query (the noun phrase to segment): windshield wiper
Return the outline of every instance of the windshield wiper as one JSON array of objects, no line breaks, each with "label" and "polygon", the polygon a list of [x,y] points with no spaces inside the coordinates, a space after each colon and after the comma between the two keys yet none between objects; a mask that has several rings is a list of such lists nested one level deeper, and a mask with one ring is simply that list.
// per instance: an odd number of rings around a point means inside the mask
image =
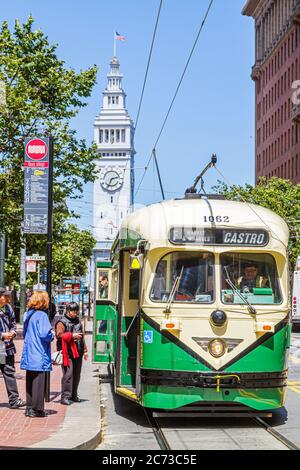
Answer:
[{"label": "windshield wiper", "polygon": [[175,294],[177,291],[179,287],[179,283],[180,283],[184,268],[184,265],[181,270],[180,275],[175,278],[170,294],[168,299],[164,313],[170,313],[171,311],[171,306],[174,300]]},{"label": "windshield wiper", "polygon": [[236,294],[247,304],[249,312],[252,314],[256,314],[257,313],[255,308],[251,305],[247,298],[242,295],[236,287],[230,278],[230,276],[229,274],[226,266],[223,267],[223,268],[226,273],[227,277],[225,280],[227,283]]}]

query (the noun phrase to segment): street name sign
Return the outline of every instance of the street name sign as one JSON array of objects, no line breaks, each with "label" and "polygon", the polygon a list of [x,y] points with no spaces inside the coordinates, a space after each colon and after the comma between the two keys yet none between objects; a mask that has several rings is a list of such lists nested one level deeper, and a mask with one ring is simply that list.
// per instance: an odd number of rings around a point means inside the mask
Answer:
[{"label": "street name sign", "polygon": [[26,262],[29,261],[34,261],[36,262],[45,261],[45,256],[41,256],[36,254],[34,254],[30,256],[26,256]]}]

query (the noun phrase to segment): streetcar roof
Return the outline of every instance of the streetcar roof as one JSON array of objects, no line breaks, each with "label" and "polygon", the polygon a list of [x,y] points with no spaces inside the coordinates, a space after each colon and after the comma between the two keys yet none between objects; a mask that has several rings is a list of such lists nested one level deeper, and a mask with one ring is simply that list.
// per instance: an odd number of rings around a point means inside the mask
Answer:
[{"label": "streetcar roof", "polygon": [[137,240],[144,239],[150,242],[152,246],[170,246],[169,237],[170,229],[174,227],[225,228],[248,229],[262,229],[268,232],[273,249],[281,251],[288,244],[289,232],[288,226],[282,218],[270,210],[257,205],[234,201],[213,199],[187,199],[177,200],[175,199],[161,202],[144,207],[129,215],[123,222],[120,229],[119,237],[122,239],[132,236],[129,234],[135,234]]}]

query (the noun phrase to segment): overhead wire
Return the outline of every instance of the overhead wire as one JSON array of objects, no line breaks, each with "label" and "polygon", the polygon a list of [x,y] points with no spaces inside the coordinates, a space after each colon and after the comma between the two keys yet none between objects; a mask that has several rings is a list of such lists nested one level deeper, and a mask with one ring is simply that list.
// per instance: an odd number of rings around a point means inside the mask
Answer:
[{"label": "overhead wire", "polygon": [[[156,20],[151,43],[150,50],[148,55],[148,59],[145,74],[142,89],[140,98],[139,103],[137,115],[135,126],[135,133],[139,120],[140,113],[143,100],[145,88],[147,80],[150,64],[152,56],[153,49],[157,32],[158,25],[162,7],[163,1],[164,0],[160,0],[160,2],[156,18]],[[115,207],[119,206],[118,205],[120,195],[119,191]],[[125,174],[128,164],[129,160],[127,158],[127,160],[125,167],[124,172]]]},{"label": "overhead wire", "polygon": [[[138,193],[147,171],[150,163],[162,134],[168,119],[178,93],[182,83],[188,67],[201,34],[212,6],[214,0],[210,0],[210,2],[207,9],[198,31],[191,50],[184,68],[179,81],[172,99],[165,117],[162,125],[159,132],[152,151],[146,166],[140,182],[137,189],[135,193],[135,198]],[[158,160],[157,163],[158,166]]]}]

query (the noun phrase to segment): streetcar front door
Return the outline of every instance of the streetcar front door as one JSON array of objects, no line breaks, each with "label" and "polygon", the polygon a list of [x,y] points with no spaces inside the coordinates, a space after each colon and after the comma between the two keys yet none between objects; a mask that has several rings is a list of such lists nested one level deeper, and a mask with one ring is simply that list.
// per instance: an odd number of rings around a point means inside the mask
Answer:
[{"label": "streetcar front door", "polygon": [[122,252],[122,262],[120,267],[121,271],[120,289],[119,320],[119,351],[118,358],[119,362],[118,373],[118,386],[135,387],[136,377],[137,355],[137,342],[138,320],[137,314],[139,302],[139,270],[129,270],[129,252]]},{"label": "streetcar front door", "polygon": [[95,300],[94,325],[93,332],[94,341],[93,360],[94,362],[103,363],[109,363],[114,361],[114,336],[116,316],[116,312],[115,305],[112,301],[112,273],[111,268],[99,266],[96,271]]}]

